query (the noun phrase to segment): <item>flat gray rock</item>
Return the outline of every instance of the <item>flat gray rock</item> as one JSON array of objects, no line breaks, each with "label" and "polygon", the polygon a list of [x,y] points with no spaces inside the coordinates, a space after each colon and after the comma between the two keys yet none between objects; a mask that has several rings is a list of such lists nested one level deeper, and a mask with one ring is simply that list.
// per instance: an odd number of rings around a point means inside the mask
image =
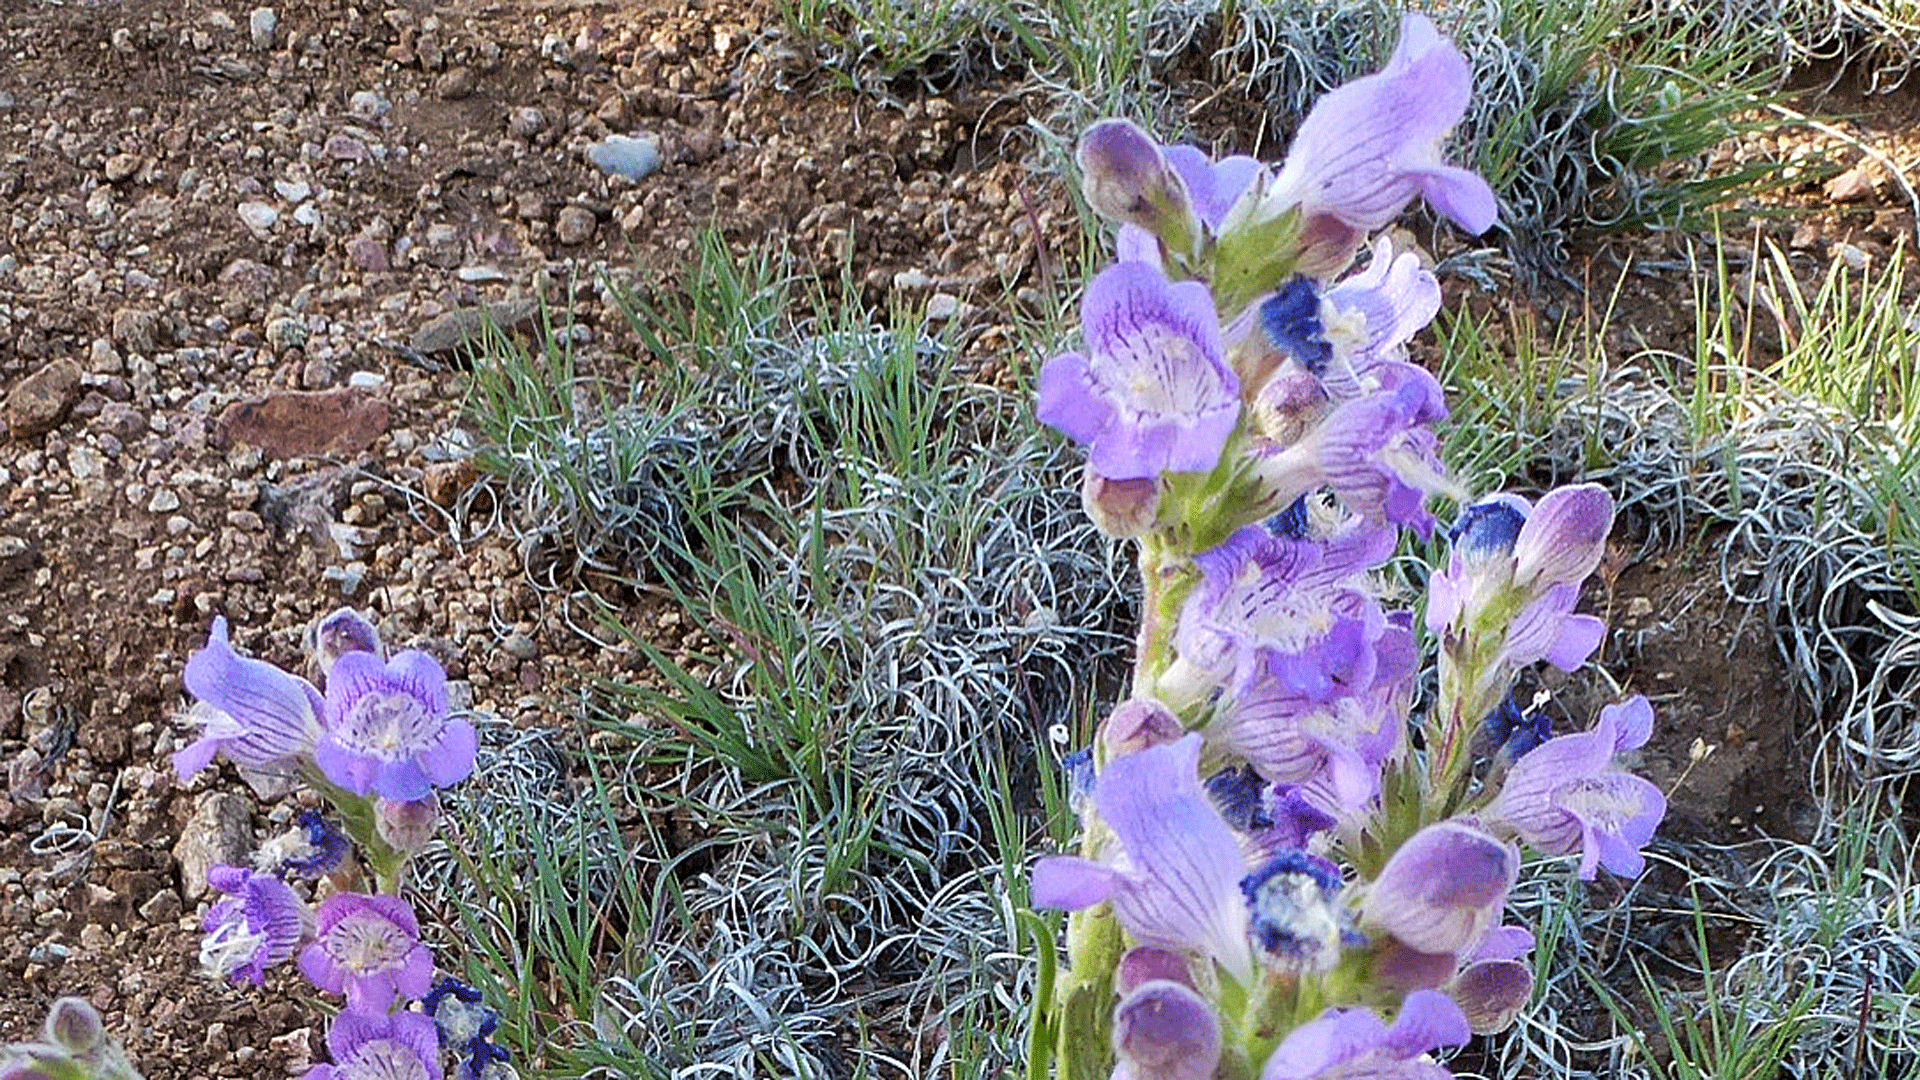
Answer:
[{"label": "flat gray rock", "polygon": [[594,164],[605,172],[638,180],[659,169],[662,161],[657,139],[650,136],[633,136],[611,135],[588,148],[587,155]]},{"label": "flat gray rock", "polygon": [[458,309],[434,319],[416,331],[409,340],[409,347],[418,353],[431,354],[451,352],[465,343],[479,339],[488,322],[503,330],[514,328],[530,320],[538,310],[537,300],[523,298],[499,301],[477,308]]}]

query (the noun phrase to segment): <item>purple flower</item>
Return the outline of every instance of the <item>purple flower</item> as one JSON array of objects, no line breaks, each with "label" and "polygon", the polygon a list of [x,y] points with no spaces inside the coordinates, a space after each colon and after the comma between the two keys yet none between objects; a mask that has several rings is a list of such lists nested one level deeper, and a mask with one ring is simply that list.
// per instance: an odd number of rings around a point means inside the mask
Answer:
[{"label": "purple flower", "polygon": [[1239,416],[1239,381],[1225,360],[1218,321],[1207,286],[1191,280],[1172,284],[1156,266],[1128,261],[1103,270],[1088,287],[1082,312],[1090,355],[1065,354],[1050,360],[1041,373],[1038,418],[1089,447],[1090,465],[1104,477],[1117,481],[1151,479],[1167,472],[1209,472],[1216,466]]},{"label": "purple flower", "polygon": [[497,1011],[484,1006],[484,993],[450,976],[443,976],[422,999],[422,1012],[433,1018],[443,1045],[455,1049],[469,1049],[474,1042],[487,1040],[497,1028],[499,1017]]},{"label": "purple flower", "polygon": [[[1195,147],[1184,145],[1156,146],[1162,160],[1171,167],[1184,189],[1185,205],[1192,218],[1176,219],[1182,228],[1191,228],[1195,219],[1206,234],[1216,234],[1229,211],[1249,191],[1257,188],[1267,169],[1253,158],[1236,154],[1215,162]],[[1137,260],[1160,265],[1163,255],[1161,240],[1152,226],[1111,213],[1107,215],[1124,220],[1116,240],[1116,254],[1119,261]],[[1136,141],[1130,149],[1136,160],[1149,161]],[[1176,250],[1183,255],[1189,254],[1192,242],[1200,238],[1191,234],[1184,251]],[[1134,127],[1138,140],[1150,144],[1152,139]],[[1084,169],[1087,143],[1083,138],[1081,154]],[[1094,125],[1117,124],[1125,121],[1108,121]]]},{"label": "purple flower", "polygon": [[335,1064],[317,1066],[306,1073],[303,1080],[441,1080],[440,1045],[433,1022],[425,1016],[411,1011],[369,1013],[350,1009],[336,1015],[327,1033],[327,1048]]},{"label": "purple flower", "polygon": [[1451,1074],[1426,1055],[1438,1047],[1464,1044],[1472,1036],[1466,1020],[1454,1003],[1438,991],[1422,990],[1408,995],[1390,1028],[1368,1009],[1333,1010],[1289,1033],[1263,1066],[1259,1080],[1331,1080],[1335,1077],[1374,1080],[1451,1080]]},{"label": "purple flower", "polygon": [[1407,947],[1422,953],[1462,955],[1478,944],[1498,921],[1519,869],[1519,852],[1476,827],[1457,821],[1442,821],[1422,828],[1396,850],[1370,886],[1360,908],[1361,927],[1385,932]]},{"label": "purple flower", "polygon": [[1321,301],[1321,318],[1331,354],[1321,376],[1330,398],[1336,402],[1359,399],[1381,387],[1383,365],[1401,363],[1407,342],[1432,321],[1441,306],[1441,291],[1437,280],[1410,251],[1395,256],[1390,241],[1383,237],[1377,242],[1372,259],[1365,270],[1334,285]]},{"label": "purple flower", "polygon": [[1469,233],[1484,233],[1497,218],[1497,198],[1486,181],[1473,172],[1444,164],[1439,145],[1464,114],[1471,96],[1471,69],[1463,56],[1423,15],[1409,14],[1403,20],[1398,47],[1381,72],[1355,80],[1323,96],[1301,124],[1284,163],[1254,216],[1271,217],[1296,206],[1303,218],[1303,270],[1320,276],[1342,269],[1366,235],[1391,223],[1418,194]]},{"label": "purple flower", "polygon": [[1138,126],[1122,118],[1097,121],[1082,134],[1076,156],[1082,172],[1084,193],[1093,209],[1104,216],[1138,228],[1165,241],[1182,257],[1192,254],[1200,233],[1186,183],[1157,143]]},{"label": "purple flower", "polygon": [[312,754],[322,733],[323,700],[311,684],[264,661],[240,656],[231,648],[225,617],[215,618],[208,644],[189,659],[184,675],[185,685],[197,700],[189,716],[202,725],[202,735],[172,757],[177,774],[183,782],[200,772],[218,755],[242,767],[264,770],[287,766],[296,759]]},{"label": "purple flower", "polygon": [[1160,496],[1158,479],[1113,480],[1103,476],[1090,465],[1085,471],[1082,489],[1082,502],[1084,510],[1100,531],[1109,536],[1122,539],[1140,536],[1150,532],[1157,520]]},{"label": "purple flower", "polygon": [[439,664],[425,653],[409,650],[396,654],[384,666],[374,654],[360,651],[346,652],[336,660],[327,680],[328,724],[314,751],[321,769],[331,781],[361,796],[373,792],[384,798],[402,801],[423,800],[434,787],[445,787],[463,780],[472,772],[477,748],[477,733],[468,721],[449,718],[445,675]]},{"label": "purple flower", "polygon": [[1579,878],[1593,880],[1599,865],[1625,877],[1637,876],[1645,867],[1641,850],[1651,839],[1666,810],[1666,798],[1655,784],[1614,767],[1615,756],[1642,746],[1651,735],[1653,709],[1644,697],[1636,696],[1624,703],[1604,707],[1593,730],[1553,737],[1513,765],[1498,796],[1487,809],[1488,822],[1504,824],[1539,851],[1554,855],[1580,854]]},{"label": "purple flower", "polygon": [[319,909],[316,939],[300,953],[299,968],[316,985],[326,991],[346,994],[349,1010],[385,1012],[395,1001],[422,997],[431,985],[434,966],[431,951],[419,942],[419,925],[411,908],[399,897],[342,893],[328,898]]},{"label": "purple flower", "polygon": [[1112,1080],[1211,1080],[1222,1054],[1222,1033],[1219,1018],[1212,1005],[1185,983],[1171,980],[1151,980],[1140,985],[1121,999],[1113,1018],[1113,1039],[1117,1060]]},{"label": "purple flower", "polygon": [[1100,817],[1109,825],[1121,848],[1108,863],[1068,855],[1043,858],[1033,867],[1032,894],[1035,905],[1076,910],[1111,900],[1120,924],[1139,945],[1197,952],[1216,961],[1243,984],[1253,971],[1247,909],[1238,888],[1247,866],[1240,840],[1212,803],[1197,774],[1203,739],[1197,732],[1172,743],[1146,748],[1111,761],[1096,779],[1093,800]]},{"label": "purple flower", "polygon": [[[1427,619],[1430,630],[1442,635],[1504,631],[1504,640],[1498,661],[1505,671],[1543,659],[1569,672],[1585,662],[1604,638],[1605,624],[1594,616],[1574,614],[1580,583],[1602,559],[1612,519],[1612,497],[1599,485],[1585,484],[1554,489],[1535,507],[1519,496],[1503,493],[1468,506],[1453,527],[1453,552],[1446,569],[1431,576]],[[1478,625],[1487,618],[1507,620],[1504,628]]]},{"label": "purple flower", "polygon": [[[1273,445],[1256,463],[1268,503],[1279,507],[1321,487],[1331,487],[1351,511],[1373,522],[1413,526],[1423,537],[1431,534],[1435,521],[1423,504],[1428,493],[1452,491],[1438,460],[1438,440],[1429,426],[1447,417],[1443,391],[1431,375],[1414,364],[1392,362],[1379,364],[1371,374],[1379,389],[1367,396],[1338,404],[1293,438],[1290,434],[1312,410],[1293,402],[1274,402],[1273,394],[1297,395],[1298,383],[1283,371],[1263,387],[1254,409]],[[1281,423],[1286,430],[1274,429],[1268,419]]]},{"label": "purple flower", "polygon": [[380,839],[396,850],[408,854],[418,852],[432,839],[441,815],[438,797],[430,791],[423,799],[411,800],[376,799],[375,822],[376,832]]},{"label": "purple flower", "polygon": [[229,897],[211,906],[203,920],[204,937],[200,952],[201,965],[214,974],[264,985],[266,969],[290,959],[312,930],[312,917],[304,903],[285,882],[277,877],[230,865],[216,865],[208,870],[207,883]]}]

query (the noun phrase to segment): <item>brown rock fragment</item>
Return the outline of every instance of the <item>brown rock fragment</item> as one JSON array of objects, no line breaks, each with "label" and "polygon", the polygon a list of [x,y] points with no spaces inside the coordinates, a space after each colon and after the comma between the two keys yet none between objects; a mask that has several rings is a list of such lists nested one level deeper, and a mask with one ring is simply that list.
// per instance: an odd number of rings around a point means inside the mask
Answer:
[{"label": "brown rock fragment", "polygon": [[9,431],[15,438],[31,438],[54,428],[63,420],[81,396],[81,369],[70,360],[62,359],[50,362],[18,382],[6,398],[3,415]]},{"label": "brown rock fragment", "polygon": [[216,424],[216,439],[221,446],[244,442],[257,447],[270,456],[279,458],[351,454],[367,448],[387,431],[391,419],[389,404],[358,388],[349,387],[322,391],[280,391],[234,403],[222,412]]}]

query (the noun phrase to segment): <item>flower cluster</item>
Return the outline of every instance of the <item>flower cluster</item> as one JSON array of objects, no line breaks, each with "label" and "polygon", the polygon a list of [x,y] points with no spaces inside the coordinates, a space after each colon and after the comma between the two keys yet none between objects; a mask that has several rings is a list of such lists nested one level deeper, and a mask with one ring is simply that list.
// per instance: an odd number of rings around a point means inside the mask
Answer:
[{"label": "flower cluster", "polygon": [[[332,805],[345,831],[316,809],[303,811],[294,830],[263,845],[253,867],[213,866],[207,882],[223,896],[203,917],[202,966],[217,977],[263,985],[270,969],[292,960],[315,987],[345,999],[325,1038],[332,1062],[307,1072],[308,1080],[376,1080],[441,1077],[443,1055],[456,1056],[458,1080],[512,1080],[511,1054],[490,1040],[499,1019],[475,991],[447,977],[435,984],[435,961],[412,908],[398,894],[408,859],[431,839],[440,816],[436,791],[465,779],[474,768],[478,737],[471,723],[450,714],[445,673],[433,657],[412,649],[388,655],[375,627],[357,612],[344,608],[319,621],[308,636],[309,655],[322,686],[232,649],[225,620],[216,618],[208,645],[189,659],[184,677],[201,735],[172,759],[183,782],[222,757],[250,776],[302,780]],[[356,845],[366,861],[366,874],[351,856]]]},{"label": "flower cluster", "polygon": [[[1595,484],[1474,500],[1445,474],[1434,425],[1448,416],[1442,387],[1406,350],[1441,307],[1440,285],[1415,254],[1374,235],[1418,197],[1473,234],[1493,225],[1498,201],[1482,178],[1443,161],[1440,145],[1469,103],[1469,66],[1424,15],[1409,15],[1386,68],[1330,93],[1312,110],[1277,169],[1243,156],[1211,161],[1194,147],[1162,146],[1129,121],[1105,120],[1085,132],[1078,155],[1090,204],[1119,223],[1115,261],[1089,282],[1083,308],[1086,349],[1050,360],[1039,377],[1038,417],[1087,448],[1085,506],[1104,531],[1138,542],[1145,598],[1132,694],[1105,719],[1079,774],[1080,852],[1041,858],[1031,871],[1034,904],[1068,910],[1068,970],[1038,1005],[1036,1046],[1074,1077],[1446,1078],[1433,1052],[1506,1027],[1532,994],[1531,934],[1504,921],[1522,850],[1578,857],[1577,874],[1636,874],[1666,804],[1659,790],[1618,763],[1649,738],[1653,713],[1643,697],[1603,708],[1591,730],[1558,735],[1511,699],[1514,677],[1539,661],[1573,671],[1599,647],[1603,624],[1575,610],[1582,583],[1604,556],[1613,500]],[[1438,649],[1438,700],[1415,708],[1424,636],[1413,612],[1394,608],[1381,574],[1406,528],[1428,539],[1438,530],[1434,496],[1454,502],[1449,564],[1431,575],[1423,629]]]}]

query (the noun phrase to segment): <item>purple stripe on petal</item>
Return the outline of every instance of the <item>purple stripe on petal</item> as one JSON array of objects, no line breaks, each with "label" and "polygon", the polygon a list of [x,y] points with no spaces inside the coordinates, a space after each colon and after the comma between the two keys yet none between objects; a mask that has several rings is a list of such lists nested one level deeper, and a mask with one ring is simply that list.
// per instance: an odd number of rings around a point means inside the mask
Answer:
[{"label": "purple stripe on petal", "polygon": [[1031,874],[1031,895],[1034,906],[1072,910],[1080,910],[1109,900],[1127,882],[1123,874],[1102,864],[1074,856],[1051,856],[1036,861]]}]

